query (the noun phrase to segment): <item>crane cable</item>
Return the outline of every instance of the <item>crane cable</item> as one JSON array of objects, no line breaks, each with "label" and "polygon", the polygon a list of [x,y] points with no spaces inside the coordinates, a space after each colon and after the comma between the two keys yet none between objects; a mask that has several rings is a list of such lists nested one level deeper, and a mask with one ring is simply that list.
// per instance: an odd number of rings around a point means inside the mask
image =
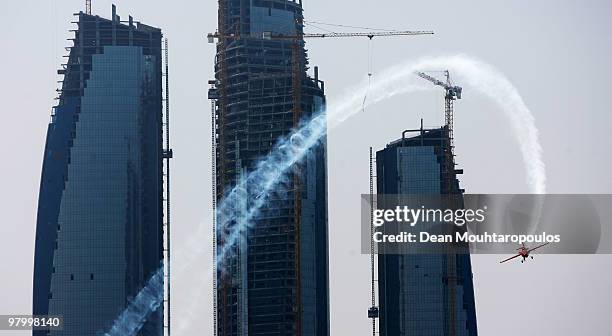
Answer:
[{"label": "crane cable", "polygon": [[372,62],[373,64],[372,58],[373,60],[372,51],[372,43],[373,37],[369,37],[368,48],[368,85],[365,92],[363,101],[362,102],[362,112],[365,112],[366,103],[368,94],[370,89],[372,76]]},{"label": "crane cable", "polygon": [[316,24],[328,26],[338,27],[345,28],[349,28],[362,29],[369,30],[388,31],[396,31],[394,32],[401,31],[396,29],[377,28],[358,26],[335,24],[327,23],[319,21],[309,21],[305,20],[303,21],[312,25],[313,23]]}]

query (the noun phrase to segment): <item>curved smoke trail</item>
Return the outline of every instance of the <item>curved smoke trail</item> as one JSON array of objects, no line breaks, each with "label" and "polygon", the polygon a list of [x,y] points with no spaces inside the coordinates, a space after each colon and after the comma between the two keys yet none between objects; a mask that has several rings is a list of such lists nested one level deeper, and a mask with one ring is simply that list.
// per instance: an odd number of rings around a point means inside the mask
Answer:
[{"label": "curved smoke trail", "polygon": [[[430,58],[425,58],[392,67],[377,75],[370,85],[367,105],[371,105],[394,96],[428,88],[437,89],[415,76],[413,72],[435,69],[448,69],[462,86],[470,88],[487,96],[503,109],[505,115],[509,120],[515,137],[519,144],[527,176],[527,182],[531,192],[535,194],[544,194],[546,180],[545,167],[542,157],[542,150],[538,137],[538,133],[533,116],[525,104],[517,90],[505,76],[491,65],[467,56],[461,55]],[[339,103],[328,107],[329,127],[333,128],[361,110],[360,103],[367,91],[367,81],[363,81],[356,89],[352,89],[348,95],[339,99]]]},{"label": "curved smoke trail", "polygon": [[[519,144],[527,173],[528,183],[532,193],[545,193],[545,167],[541,156],[542,152],[533,116],[514,87],[506,77],[490,65],[462,55],[457,56],[429,58],[396,66],[381,73],[370,84],[366,106],[372,105],[396,95],[433,88],[415,79],[414,70],[447,69],[462,79],[462,85],[471,87],[487,96],[500,105],[509,119],[515,136]],[[218,209],[219,227],[227,226],[231,228],[226,234],[226,239],[217,257],[218,261],[223,260],[241,236],[252,224],[271,192],[277,185],[288,182],[287,176],[295,163],[300,161],[319,141],[326,133],[328,128],[336,127],[348,118],[362,110],[363,98],[368,87],[367,81],[350,91],[328,107],[326,113],[315,114],[310,120],[305,121],[287,137],[280,139],[270,153],[262,158],[254,170],[246,175],[244,183],[249,186],[246,191],[243,182],[231,189],[220,203]],[[115,321],[113,326],[106,335],[134,335],[142,326],[149,315],[157,309],[163,301],[163,266],[152,277],[141,291]],[[203,229],[203,225],[188,245],[188,259],[177,259],[184,269],[206,250],[200,239]],[[236,201],[246,196],[248,204],[246,215],[237,220],[232,218],[232,211]]]}]

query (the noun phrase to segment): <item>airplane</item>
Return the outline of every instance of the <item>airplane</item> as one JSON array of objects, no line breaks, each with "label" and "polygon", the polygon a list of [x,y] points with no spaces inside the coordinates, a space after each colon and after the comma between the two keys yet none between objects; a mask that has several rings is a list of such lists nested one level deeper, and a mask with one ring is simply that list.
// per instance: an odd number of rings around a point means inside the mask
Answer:
[{"label": "airplane", "polygon": [[[521,263],[523,263],[529,256],[530,252],[549,244],[548,242],[533,248],[529,248],[523,243],[522,242],[522,246],[517,249],[519,251],[518,254],[506,259],[502,261],[499,263],[503,263],[510,260],[520,256],[521,257],[522,257]],[[533,259],[533,256],[531,256],[531,259]]]}]

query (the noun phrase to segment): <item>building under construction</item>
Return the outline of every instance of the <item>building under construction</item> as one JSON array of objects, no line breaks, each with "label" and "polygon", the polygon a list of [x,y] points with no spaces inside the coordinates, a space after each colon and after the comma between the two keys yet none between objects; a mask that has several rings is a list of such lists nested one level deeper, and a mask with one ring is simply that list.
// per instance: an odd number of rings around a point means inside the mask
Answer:
[{"label": "building under construction", "polygon": [[[379,245],[378,264],[378,283],[379,307],[371,309],[370,317],[374,318],[379,317],[379,334],[387,336],[406,335],[477,335],[474,294],[470,255],[465,253],[455,253],[451,245],[445,253],[420,254],[382,253],[385,245]],[[451,122],[443,127],[427,130],[422,128],[404,131],[402,137],[376,153],[376,183],[379,200],[385,195],[405,195],[431,197],[426,195],[444,195],[453,201],[452,206],[462,207],[464,190],[460,189],[457,177],[462,171],[455,168],[451,136]],[[407,137],[410,132],[417,132],[417,136]],[[452,224],[451,229],[456,230],[456,226]]]},{"label": "building under construction", "polygon": [[[57,104],[54,108],[48,128],[42,169],[37,216],[33,288],[33,315],[63,315],[63,330],[34,330],[33,335],[96,335],[108,331],[118,315],[159,268],[164,256],[164,202],[168,197],[163,161],[170,157],[168,148],[164,148],[164,115],[162,93],[162,30],[134,21],[131,16],[122,22],[113,5],[110,20],[84,11],[76,14],[76,27],[65,63],[58,72],[63,78]],[[146,321],[138,335],[163,335],[163,307],[159,307]]]},{"label": "building under construction", "polygon": [[[215,254],[233,244],[216,264],[215,293],[215,326],[217,335],[329,335],[326,163],[326,140],[322,139],[292,171],[286,183],[279,184],[268,198],[266,204],[237,243],[228,242],[227,235],[233,229],[225,225],[233,220],[216,217]],[[325,103],[323,82],[319,80],[316,67],[313,77],[308,76],[309,66],[303,38],[303,11],[301,2],[282,0],[219,0],[218,22],[215,76],[209,95],[213,103],[213,145],[214,203],[221,202],[225,195],[253,170],[259,159],[269,153],[279,138],[285,136],[304,119],[323,110]],[[237,217],[249,211],[238,201],[232,214]],[[259,187],[246,184],[247,190]]]}]

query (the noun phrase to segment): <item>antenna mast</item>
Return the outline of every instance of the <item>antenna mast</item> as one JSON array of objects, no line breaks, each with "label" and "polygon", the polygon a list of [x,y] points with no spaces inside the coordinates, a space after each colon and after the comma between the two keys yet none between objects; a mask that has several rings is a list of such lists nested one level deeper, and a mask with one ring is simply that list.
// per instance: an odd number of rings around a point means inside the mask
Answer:
[{"label": "antenna mast", "polygon": [[168,74],[169,70],[168,59],[168,39],[165,37],[163,47],[164,70],[163,74],[165,89],[163,121],[162,122],[164,127],[163,134],[164,146],[162,152],[162,159],[165,164],[163,168],[164,172],[164,183],[165,195],[164,199],[165,211],[165,246],[164,250],[165,254],[166,278],[165,288],[166,296],[165,301],[166,305],[165,309],[166,319],[164,326],[166,329],[166,335],[171,335],[171,297],[170,293],[171,289],[171,244],[170,227],[171,229],[170,216],[171,207],[170,198],[170,161],[173,157],[173,152],[170,146],[170,130],[169,126],[170,120],[170,112],[169,81]]},{"label": "antenna mast", "polygon": [[369,197],[370,207],[370,257],[371,279],[371,306],[368,310],[368,316],[372,321],[372,335],[376,336],[376,320],[379,316],[379,309],[376,305],[376,291],[375,284],[376,280],[375,273],[375,243],[372,238],[374,234],[374,185],[374,159],[372,146],[369,150],[370,182],[370,193]]}]

